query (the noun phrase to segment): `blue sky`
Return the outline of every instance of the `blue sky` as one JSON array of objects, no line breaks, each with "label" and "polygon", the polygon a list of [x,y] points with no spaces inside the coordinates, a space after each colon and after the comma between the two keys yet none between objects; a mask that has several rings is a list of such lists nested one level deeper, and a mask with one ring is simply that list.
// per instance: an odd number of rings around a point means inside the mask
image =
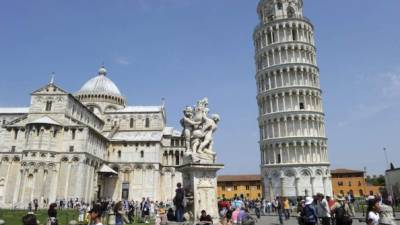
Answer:
[{"label": "blue sky", "polygon": [[[211,113],[219,113],[222,119],[216,138],[216,148],[220,161],[227,166],[222,172],[226,174],[259,172],[259,157],[256,94],[254,55],[252,32],[258,21],[256,13],[257,0],[131,0],[61,1],[45,0],[27,1],[0,1],[0,64],[1,72],[0,95],[0,106],[29,106],[29,93],[49,82],[51,72],[56,72],[56,83],[68,91],[75,92],[89,79],[95,75],[100,64],[104,62],[109,71],[108,75],[119,87],[131,105],[147,105],[160,104],[162,97],[166,98],[169,125],[179,127],[182,108],[205,96],[209,97]],[[363,169],[365,165],[371,174],[382,173],[386,167],[382,148],[386,146],[391,161],[400,166],[400,42],[400,36],[398,12],[400,1],[396,0],[337,0],[333,1],[305,0],[305,14],[315,25],[321,80],[323,90],[330,158],[333,168]]]}]

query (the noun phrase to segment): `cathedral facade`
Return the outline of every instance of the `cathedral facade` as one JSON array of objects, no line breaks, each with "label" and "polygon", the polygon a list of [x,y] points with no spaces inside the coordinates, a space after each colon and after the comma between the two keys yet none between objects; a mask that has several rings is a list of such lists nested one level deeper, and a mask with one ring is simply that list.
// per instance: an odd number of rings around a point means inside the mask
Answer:
[{"label": "cathedral facade", "polygon": [[180,132],[171,127],[167,127],[164,103],[157,106],[128,106],[127,101],[113,81],[107,77],[107,71],[103,66],[98,70],[98,75],[85,83],[77,93],[72,94],[64,90],[52,82],[31,93],[30,107],[12,108],[0,108],[0,208],[22,208],[35,199],[41,202],[53,202],[59,200],[79,199],[88,202],[100,199],[119,200],[123,199],[138,200],[144,197],[160,201],[172,201],[176,184],[182,180],[181,174],[174,169],[182,163],[185,144]]}]

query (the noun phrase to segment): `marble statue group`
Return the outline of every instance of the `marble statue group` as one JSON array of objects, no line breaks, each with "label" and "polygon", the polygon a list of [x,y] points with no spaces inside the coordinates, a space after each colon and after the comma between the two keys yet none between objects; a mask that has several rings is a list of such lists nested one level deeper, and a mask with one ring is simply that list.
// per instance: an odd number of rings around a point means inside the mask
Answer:
[{"label": "marble statue group", "polygon": [[219,114],[213,114],[209,117],[208,98],[203,99],[198,101],[195,107],[189,106],[186,107],[183,112],[184,116],[181,120],[181,124],[183,128],[182,134],[185,138],[186,148],[185,154],[186,158],[189,162],[204,163],[214,163],[216,154],[213,149],[213,135],[216,130],[218,126],[217,125],[220,120]]}]

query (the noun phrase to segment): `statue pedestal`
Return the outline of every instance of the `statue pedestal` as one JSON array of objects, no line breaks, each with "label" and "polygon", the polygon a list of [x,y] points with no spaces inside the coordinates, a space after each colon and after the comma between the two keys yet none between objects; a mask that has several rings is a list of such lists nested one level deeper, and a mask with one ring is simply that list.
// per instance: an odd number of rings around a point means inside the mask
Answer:
[{"label": "statue pedestal", "polygon": [[185,190],[186,195],[187,199],[187,206],[186,210],[191,212],[193,217],[194,222],[196,222],[200,216],[203,209],[213,218],[215,224],[219,224],[219,217],[217,197],[217,171],[225,167],[223,164],[209,164],[193,163],[189,163],[176,168],[182,173],[183,183],[182,185]]}]

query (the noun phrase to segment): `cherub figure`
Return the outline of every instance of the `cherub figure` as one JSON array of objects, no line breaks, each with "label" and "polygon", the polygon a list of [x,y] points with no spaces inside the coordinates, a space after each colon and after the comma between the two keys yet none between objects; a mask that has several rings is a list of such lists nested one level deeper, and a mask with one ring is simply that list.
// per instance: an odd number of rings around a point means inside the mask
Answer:
[{"label": "cherub figure", "polygon": [[204,116],[205,122],[202,129],[204,137],[204,138],[199,147],[198,148],[197,152],[201,153],[199,152],[210,154],[215,154],[212,149],[213,142],[213,138],[212,136],[215,131],[216,131],[218,122],[220,121],[220,119],[219,115],[215,114],[214,114],[210,116],[212,117],[211,118],[205,117]]},{"label": "cherub figure", "polygon": [[184,136],[185,140],[186,148],[186,152],[191,151],[191,140],[192,132],[195,126],[199,125],[201,122],[202,121],[197,122],[193,120],[193,108],[189,106],[187,106],[184,110],[183,112],[184,116],[181,120],[180,122],[183,128],[182,135]]}]

